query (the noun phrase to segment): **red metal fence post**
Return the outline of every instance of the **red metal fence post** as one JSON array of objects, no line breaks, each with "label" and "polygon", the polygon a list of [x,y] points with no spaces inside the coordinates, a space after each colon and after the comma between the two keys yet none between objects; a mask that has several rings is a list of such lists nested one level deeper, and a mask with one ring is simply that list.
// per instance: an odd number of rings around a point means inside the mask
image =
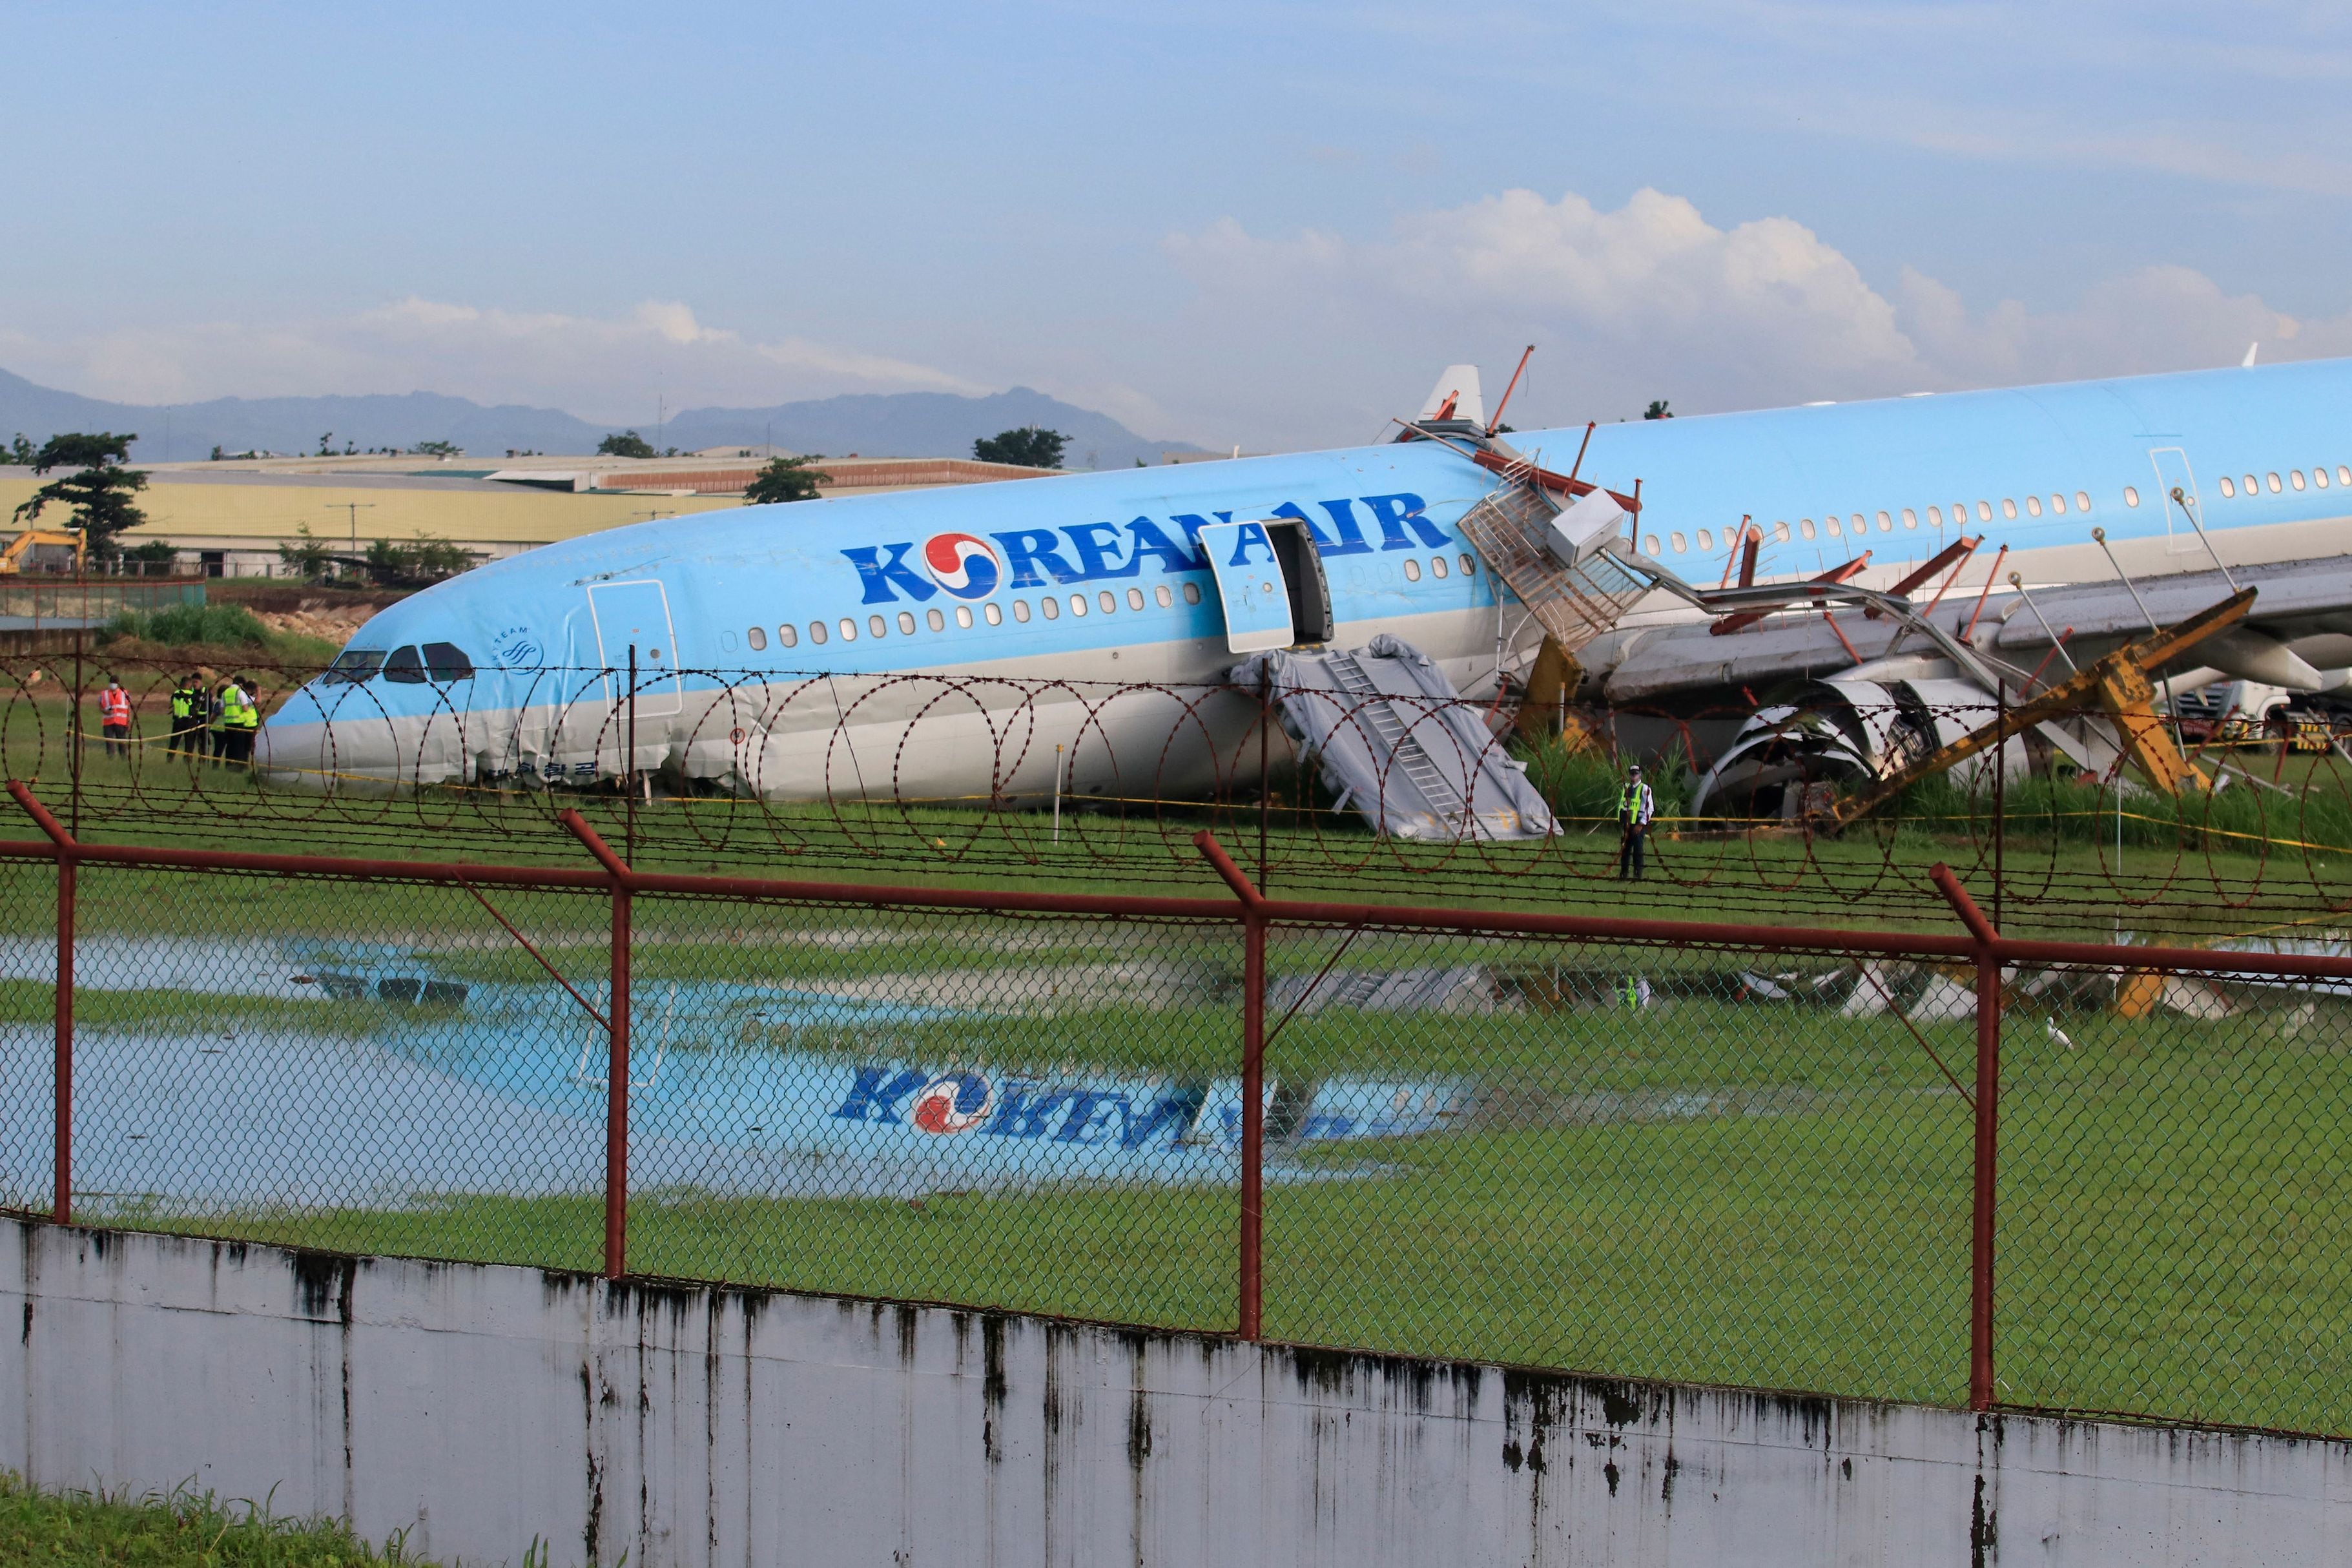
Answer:
[{"label": "red metal fence post", "polygon": [[1241,1091],[1243,1128],[1239,1233],[1237,1335],[1244,1340],[1258,1340],[1262,1325],[1263,1161],[1264,1118],[1265,970],[1267,901],[1207,829],[1196,834],[1193,842],[1241,901],[1244,940],[1243,1072]]},{"label": "red metal fence post", "polygon": [[1973,1159],[1969,1405],[1973,1411],[1990,1410],[1995,1403],[1994,1371],[1995,1299],[1994,1281],[1998,1159],[1998,1105],[2002,1002],[2001,966],[1998,932],[1947,867],[1939,863],[1931,869],[1932,879],[1976,938],[1976,1058]]},{"label": "red metal fence post", "polygon": [[1254,911],[1244,917],[1244,1053],[1241,1092],[1243,1115],[1237,1335],[1255,1342],[1261,1335],[1262,1304],[1265,972],[1266,922]]},{"label": "red metal fence post", "polygon": [[53,1090],[53,1219],[59,1224],[71,1223],[72,1210],[73,1052],[74,1041],[74,946],[77,914],[77,842],[21,782],[11,780],[6,789],[50,839],[57,860],[57,943],[54,998]]},{"label": "red metal fence post", "polygon": [[611,890],[610,994],[607,1008],[608,1051],[604,1191],[604,1275],[617,1279],[626,1273],[627,1211],[629,1163],[630,983],[634,874],[575,810],[560,813],[560,820],[596,858],[609,878]]}]

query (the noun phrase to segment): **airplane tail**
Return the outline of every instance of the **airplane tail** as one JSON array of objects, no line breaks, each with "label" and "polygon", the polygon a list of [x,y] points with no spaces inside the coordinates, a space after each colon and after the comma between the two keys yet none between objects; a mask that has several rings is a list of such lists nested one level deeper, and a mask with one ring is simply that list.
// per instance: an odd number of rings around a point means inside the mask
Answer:
[{"label": "airplane tail", "polygon": [[1418,420],[1464,420],[1484,426],[1486,416],[1477,367],[1469,363],[1447,366],[1420,412]]}]

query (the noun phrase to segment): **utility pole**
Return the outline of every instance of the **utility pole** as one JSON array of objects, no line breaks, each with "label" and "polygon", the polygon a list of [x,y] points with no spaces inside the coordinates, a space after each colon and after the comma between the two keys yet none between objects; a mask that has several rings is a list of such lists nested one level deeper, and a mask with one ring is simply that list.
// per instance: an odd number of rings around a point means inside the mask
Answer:
[{"label": "utility pole", "polygon": [[353,556],[357,555],[356,536],[356,510],[373,510],[377,503],[330,503],[324,510],[347,510],[350,521],[350,549]]}]

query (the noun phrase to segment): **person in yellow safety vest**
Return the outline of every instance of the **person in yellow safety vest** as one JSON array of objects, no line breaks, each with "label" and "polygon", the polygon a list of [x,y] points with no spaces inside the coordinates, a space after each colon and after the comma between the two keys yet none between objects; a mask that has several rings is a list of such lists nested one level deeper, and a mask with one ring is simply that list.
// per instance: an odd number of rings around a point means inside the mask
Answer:
[{"label": "person in yellow safety vest", "polygon": [[173,690],[170,697],[172,725],[168,749],[173,753],[200,752],[202,748],[197,739],[202,728],[198,713],[199,705],[205,702],[205,694],[197,676],[190,672]]},{"label": "person in yellow safety vest", "polygon": [[226,743],[226,760],[233,764],[250,764],[255,736],[260,721],[258,709],[248,694],[242,676],[233,676],[222,690],[222,737]]},{"label": "person in yellow safety vest", "polygon": [[100,696],[101,732],[105,752],[109,756],[128,756],[131,727],[131,705],[128,694],[116,677],[110,673],[109,683]]},{"label": "person in yellow safety vest", "polygon": [[226,754],[226,703],[225,695],[228,682],[224,682],[212,688],[206,699],[204,720],[207,750],[215,766],[218,765]]},{"label": "person in yellow safety vest", "polygon": [[1654,797],[1643,777],[1639,764],[1633,764],[1621,790],[1617,816],[1622,837],[1618,862],[1618,879],[1643,879],[1645,836],[1654,815]]}]

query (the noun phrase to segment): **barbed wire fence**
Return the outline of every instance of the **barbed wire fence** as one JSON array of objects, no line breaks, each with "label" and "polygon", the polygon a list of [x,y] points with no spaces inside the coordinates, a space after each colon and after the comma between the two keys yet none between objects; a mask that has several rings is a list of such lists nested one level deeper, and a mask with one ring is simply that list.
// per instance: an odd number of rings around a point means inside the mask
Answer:
[{"label": "barbed wire fence", "polygon": [[[421,840],[497,858],[561,861],[573,852],[555,818],[578,808],[646,862],[713,869],[761,865],[856,875],[1055,876],[1179,887],[1201,880],[1190,835],[1205,826],[1248,844],[1257,880],[1298,894],[1561,904],[1616,877],[1615,796],[1624,762],[1648,758],[1660,805],[1643,900],[1659,910],[1774,916],[1800,910],[1913,922],[1941,918],[1922,878],[1931,860],[1954,863],[2011,928],[2074,931],[2123,916],[2142,931],[2295,940],[2352,908],[2352,771],[2340,739],[2306,724],[2274,734],[2223,718],[2174,726],[2189,761],[2231,787],[2169,797],[2140,789],[2121,763],[2087,772],[2029,734],[2010,767],[1934,777],[1861,821],[1832,826],[1823,810],[1937,734],[1983,721],[1974,710],[1864,709],[1769,735],[1712,775],[1706,810],[1690,809],[1694,782],[1737,746],[1752,711],[1614,710],[1587,717],[1572,737],[1512,731],[1500,703],[1390,699],[1340,706],[1337,727],[1380,751],[1399,709],[1443,772],[1470,779],[1494,765],[1521,765],[1549,805],[1557,831],[1537,837],[1382,836],[1321,775],[1311,736],[1287,737],[1259,693],[1229,685],[755,672],[431,666],[317,687],[321,667],[260,662],[196,673],[159,658],[0,658],[0,761],[79,827],[152,841],[271,843],[409,857]],[[268,714],[305,686],[326,705],[292,741],[267,730],[260,766],[241,766],[171,716],[171,692],[192,675],[204,693],[239,675]],[[121,677],[131,713],[126,734],[109,738],[97,722],[106,677]],[[1450,706],[1476,728],[1430,722]]]}]

